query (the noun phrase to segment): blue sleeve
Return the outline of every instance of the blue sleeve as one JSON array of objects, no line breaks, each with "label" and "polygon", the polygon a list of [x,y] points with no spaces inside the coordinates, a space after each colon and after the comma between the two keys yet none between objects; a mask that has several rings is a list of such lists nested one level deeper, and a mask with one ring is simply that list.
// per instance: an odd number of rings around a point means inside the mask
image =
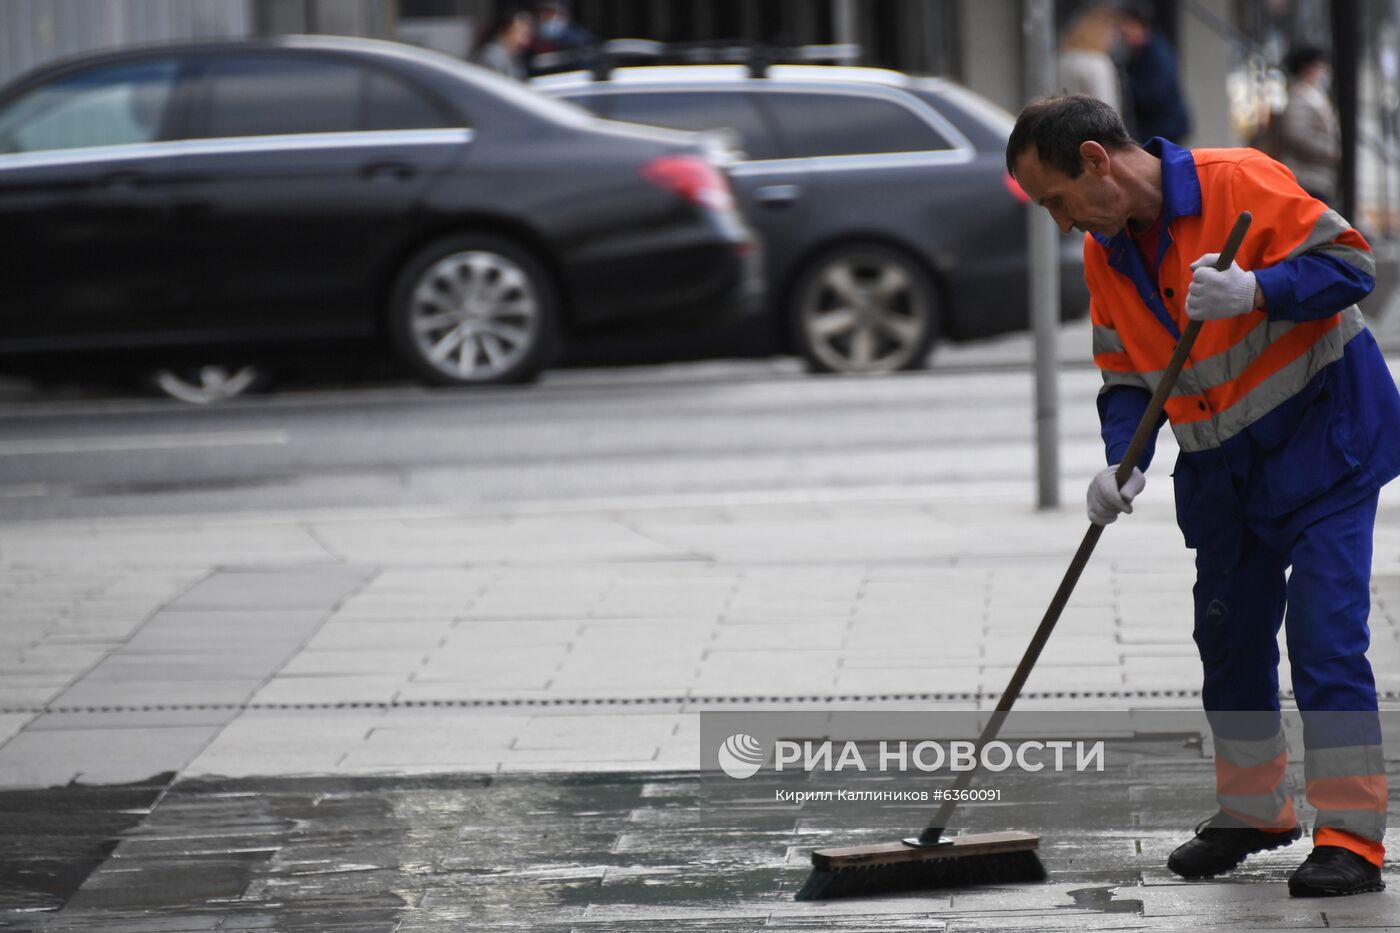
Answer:
[{"label": "blue sleeve", "polygon": [[[1097,404],[1108,465],[1120,463],[1126,454],[1133,435],[1147,409],[1152,395],[1147,390],[1131,386],[1117,385],[1104,390],[1098,395]],[[1159,418],[1156,428],[1150,435],[1137,465],[1141,470],[1146,471],[1154,455],[1157,433],[1167,420],[1164,412]]]},{"label": "blue sleeve", "polygon": [[1271,319],[1301,321],[1325,318],[1361,300],[1374,289],[1374,277],[1341,260],[1329,255],[1315,253],[1303,255],[1255,272],[1256,281],[1264,294],[1266,311]]}]

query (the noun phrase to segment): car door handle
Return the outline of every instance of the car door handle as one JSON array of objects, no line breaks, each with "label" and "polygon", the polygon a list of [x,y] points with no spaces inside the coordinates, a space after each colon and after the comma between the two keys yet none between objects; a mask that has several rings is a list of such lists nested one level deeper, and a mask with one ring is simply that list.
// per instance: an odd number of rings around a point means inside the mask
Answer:
[{"label": "car door handle", "polygon": [[763,205],[776,207],[788,205],[794,202],[799,198],[801,191],[798,185],[785,184],[783,185],[771,185],[758,188],[755,193],[757,201]]},{"label": "car door handle", "polygon": [[404,181],[413,177],[416,173],[415,167],[403,161],[391,160],[367,163],[361,167],[360,174],[368,180],[379,180]]}]

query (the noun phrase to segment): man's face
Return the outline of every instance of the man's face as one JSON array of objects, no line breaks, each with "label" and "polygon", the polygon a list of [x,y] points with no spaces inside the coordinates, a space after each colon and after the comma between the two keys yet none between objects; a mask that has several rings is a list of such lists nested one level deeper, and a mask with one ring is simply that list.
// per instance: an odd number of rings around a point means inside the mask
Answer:
[{"label": "man's face", "polygon": [[1073,229],[1110,237],[1123,230],[1128,218],[1122,205],[1123,193],[1108,172],[1108,153],[1095,143],[1085,143],[1090,151],[1081,150],[1083,172],[1073,179],[1060,170],[1041,164],[1033,145],[1021,154],[1016,163],[1015,178],[1030,199],[1050,212],[1060,230],[1066,233]]}]

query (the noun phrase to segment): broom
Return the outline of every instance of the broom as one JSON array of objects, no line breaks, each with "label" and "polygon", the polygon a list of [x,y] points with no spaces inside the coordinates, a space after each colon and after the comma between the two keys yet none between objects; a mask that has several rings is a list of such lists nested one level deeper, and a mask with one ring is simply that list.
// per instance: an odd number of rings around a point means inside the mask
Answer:
[{"label": "broom", "polygon": [[[918,836],[891,843],[815,850],[812,854],[813,870],[795,897],[800,901],[864,896],[926,888],[1044,880],[1047,874],[1037,855],[1039,836],[1019,831],[965,835],[942,839],[958,798],[970,785],[976,770],[960,771],[952,788],[927,827]],[[1092,522],[1024,655],[976,743],[975,761],[980,761],[983,747],[995,739],[1057,622],[1105,527]],[[1201,321],[1190,321],[1142,417],[1115,477],[1120,488],[1128,479],[1156,425],[1200,329]],[[1241,211],[1214,268],[1223,272],[1233,261],[1253,217]]]}]

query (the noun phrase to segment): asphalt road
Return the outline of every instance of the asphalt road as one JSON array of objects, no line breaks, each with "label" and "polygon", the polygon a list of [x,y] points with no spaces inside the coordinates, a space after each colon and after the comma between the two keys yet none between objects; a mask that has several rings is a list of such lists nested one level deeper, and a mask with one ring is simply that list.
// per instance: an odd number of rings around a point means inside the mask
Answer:
[{"label": "asphalt road", "polygon": [[[922,491],[931,496],[1032,498],[1035,489],[1034,406],[1028,334],[938,350],[930,370],[871,380],[809,376],[792,360],[706,363],[621,369],[579,369],[551,372],[537,385],[484,390],[432,390],[409,384],[367,384],[294,390],[203,408],[151,397],[58,399],[0,395],[0,521],[399,508],[433,510],[467,506],[694,500],[707,503],[728,497],[822,497]],[[1077,500],[1085,478],[1103,464],[1094,401],[1101,380],[1088,358],[1089,326],[1081,319],[1059,332],[1062,499]],[[1175,454],[1170,432],[1162,432],[1160,457]]]},{"label": "asphalt road", "polygon": [[[929,486],[1030,487],[1031,379],[1023,366],[993,362],[984,366],[948,365],[934,371],[877,379],[813,378],[784,363],[722,363],[645,369],[573,371],[552,376],[537,386],[486,390],[437,391],[411,386],[346,387],[286,393],[201,408],[155,399],[15,401],[0,406],[0,520],[518,503]],[[1090,468],[1099,456],[1092,402],[1099,376],[1080,365],[1063,371],[1064,433],[1069,457]]]}]

